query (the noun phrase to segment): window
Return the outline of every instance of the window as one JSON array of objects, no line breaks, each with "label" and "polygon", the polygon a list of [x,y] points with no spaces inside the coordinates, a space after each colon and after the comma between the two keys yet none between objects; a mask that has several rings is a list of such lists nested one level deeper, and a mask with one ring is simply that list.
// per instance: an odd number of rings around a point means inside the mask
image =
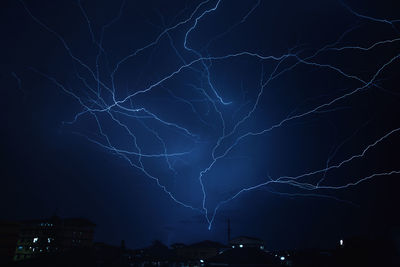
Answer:
[{"label": "window", "polygon": [[33,243],[37,243],[38,241],[38,237],[34,237],[36,238],[33,238]]}]

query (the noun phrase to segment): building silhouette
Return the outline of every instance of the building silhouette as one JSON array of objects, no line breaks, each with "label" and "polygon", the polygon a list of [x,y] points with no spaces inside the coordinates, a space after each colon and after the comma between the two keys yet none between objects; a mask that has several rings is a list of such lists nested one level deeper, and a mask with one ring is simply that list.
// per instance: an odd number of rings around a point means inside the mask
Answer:
[{"label": "building silhouette", "polygon": [[261,249],[264,249],[264,241],[258,238],[251,237],[247,236],[239,236],[230,240],[229,245],[233,248],[253,247]]},{"label": "building silhouette", "polygon": [[16,222],[6,221],[0,221],[0,266],[9,262],[13,259],[18,238],[19,238],[19,234],[20,224]]},{"label": "building silhouette", "polygon": [[66,251],[73,248],[80,248],[91,247],[93,240],[95,224],[83,218],[67,218],[63,219],[56,216],[50,218],[41,220],[28,220],[20,222],[19,236],[16,244],[14,261],[22,260],[34,257],[39,255]]}]

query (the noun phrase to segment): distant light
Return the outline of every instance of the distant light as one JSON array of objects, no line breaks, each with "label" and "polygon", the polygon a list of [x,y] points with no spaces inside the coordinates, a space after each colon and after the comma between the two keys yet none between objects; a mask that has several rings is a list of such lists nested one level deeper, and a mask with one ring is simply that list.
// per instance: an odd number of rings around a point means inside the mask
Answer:
[{"label": "distant light", "polygon": [[275,258],[276,257],[279,255],[275,254]]},{"label": "distant light", "polygon": [[19,246],[18,249],[18,250],[22,250],[23,248],[23,246]]},{"label": "distant light", "polygon": [[37,243],[38,241],[38,237],[34,237],[36,238],[33,238],[33,243]]},{"label": "distant light", "polygon": [[263,250],[264,248],[264,246],[260,246],[260,249]]},{"label": "distant light", "polygon": [[284,261],[285,259],[284,255],[283,257],[282,255],[280,258],[281,261]]},{"label": "distant light", "polygon": [[342,239],[339,241],[340,246],[343,246],[344,243]]},{"label": "distant light", "polygon": [[51,243],[51,238],[48,238],[48,243]]},{"label": "distant light", "polygon": [[243,245],[241,244],[238,246],[241,248],[243,248]]},{"label": "distant light", "polygon": [[204,260],[200,259],[200,263],[204,263]]},{"label": "distant light", "polygon": [[233,246],[232,244],[232,248],[235,248],[234,244]]}]

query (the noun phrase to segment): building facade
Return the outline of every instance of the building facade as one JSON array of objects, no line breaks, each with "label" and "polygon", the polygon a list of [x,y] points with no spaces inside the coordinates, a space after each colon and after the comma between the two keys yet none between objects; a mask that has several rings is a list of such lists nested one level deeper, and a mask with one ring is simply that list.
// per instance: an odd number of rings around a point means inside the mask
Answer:
[{"label": "building facade", "polygon": [[63,252],[69,249],[75,248],[90,247],[93,241],[94,231],[95,224],[85,219],[79,218],[70,218],[62,219],[55,216],[51,218],[43,220],[32,220],[20,222],[20,234],[16,246],[14,260],[17,261],[27,259],[39,255],[47,253]]}]

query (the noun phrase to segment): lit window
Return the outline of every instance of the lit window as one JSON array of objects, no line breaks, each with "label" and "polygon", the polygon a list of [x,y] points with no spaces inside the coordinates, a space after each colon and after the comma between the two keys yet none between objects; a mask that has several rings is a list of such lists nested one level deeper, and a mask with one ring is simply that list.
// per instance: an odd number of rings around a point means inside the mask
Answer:
[{"label": "lit window", "polygon": [[48,243],[51,243],[51,238],[48,238]]},{"label": "lit window", "polygon": [[203,261],[201,258],[200,263],[204,263],[204,259]]},{"label": "lit window", "polygon": [[282,255],[280,258],[281,261],[284,261],[285,259],[284,255],[283,257]]},{"label": "lit window", "polygon": [[260,249],[263,250],[264,248],[264,246],[260,246]]},{"label": "lit window", "polygon": [[37,243],[38,241],[38,237],[36,237],[33,239],[33,243]]},{"label": "lit window", "polygon": [[238,246],[241,248],[243,248],[243,245],[241,244]]},{"label": "lit window", "polygon": [[18,250],[22,250],[23,248],[23,246],[19,246],[18,249]]},{"label": "lit window", "polygon": [[235,248],[234,244],[233,246],[232,244],[232,248]]},{"label": "lit window", "polygon": [[339,241],[340,246],[343,246],[344,243],[342,239]]}]

